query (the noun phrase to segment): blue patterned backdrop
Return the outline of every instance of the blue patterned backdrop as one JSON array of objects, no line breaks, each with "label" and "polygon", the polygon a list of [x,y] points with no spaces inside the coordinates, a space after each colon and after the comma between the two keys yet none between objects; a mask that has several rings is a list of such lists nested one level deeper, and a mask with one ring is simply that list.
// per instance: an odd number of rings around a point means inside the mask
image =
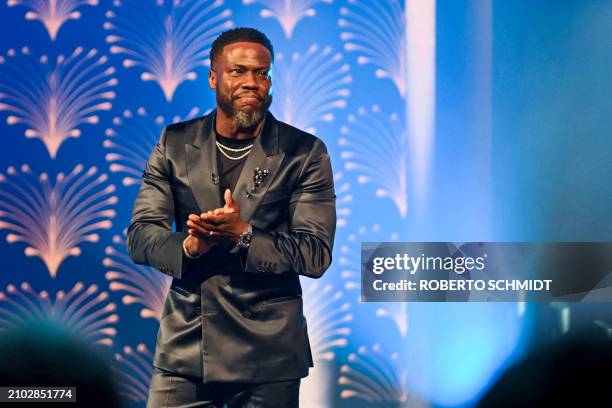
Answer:
[{"label": "blue patterned backdrop", "polygon": [[[125,232],[145,162],[164,125],[204,114],[214,108],[214,96],[207,84],[209,46],[222,30],[237,26],[254,26],[270,36],[277,54],[273,74],[274,114],[280,119],[321,136],[330,150],[336,183],[338,223],[333,265],[321,280],[303,279],[305,307],[316,366],[302,385],[301,399],[305,407],[470,406],[498,375],[534,342],[561,334],[580,322],[578,305],[359,303],[359,250],[361,241],[610,241],[612,226],[609,210],[612,194],[610,125],[612,5],[608,2],[447,1],[283,0],[156,0],[9,0],[0,2],[0,126],[2,142],[0,176],[0,229],[2,260],[0,279],[0,330],[5,330],[32,319],[56,320],[97,346],[114,365],[123,398],[133,407],[144,407],[160,311],[170,279],[153,269],[132,264],[124,248]],[[583,321],[611,322],[600,306]]]}]

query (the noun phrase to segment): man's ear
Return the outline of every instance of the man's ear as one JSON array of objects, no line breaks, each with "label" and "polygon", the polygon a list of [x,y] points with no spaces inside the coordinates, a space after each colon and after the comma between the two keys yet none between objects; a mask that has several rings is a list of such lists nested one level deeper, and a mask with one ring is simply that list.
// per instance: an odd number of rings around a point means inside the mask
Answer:
[{"label": "man's ear", "polygon": [[209,86],[211,89],[215,89],[216,87],[216,72],[211,69],[209,72],[208,78]]}]

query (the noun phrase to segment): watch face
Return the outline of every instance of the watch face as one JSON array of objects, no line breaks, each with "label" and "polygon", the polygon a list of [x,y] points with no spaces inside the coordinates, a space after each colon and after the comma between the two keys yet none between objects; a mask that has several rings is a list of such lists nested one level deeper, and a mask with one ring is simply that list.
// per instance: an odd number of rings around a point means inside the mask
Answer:
[{"label": "watch face", "polygon": [[244,248],[248,247],[250,244],[252,237],[252,233],[248,232],[246,232],[240,236],[240,246]]}]

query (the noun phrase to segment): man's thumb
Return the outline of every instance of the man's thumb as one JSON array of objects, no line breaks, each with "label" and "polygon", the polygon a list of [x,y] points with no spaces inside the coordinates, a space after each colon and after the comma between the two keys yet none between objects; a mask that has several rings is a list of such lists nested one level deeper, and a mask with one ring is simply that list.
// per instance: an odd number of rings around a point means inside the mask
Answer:
[{"label": "man's thumb", "polygon": [[226,205],[231,206],[235,205],[234,204],[234,203],[230,189],[226,189],[224,195],[224,197]]}]

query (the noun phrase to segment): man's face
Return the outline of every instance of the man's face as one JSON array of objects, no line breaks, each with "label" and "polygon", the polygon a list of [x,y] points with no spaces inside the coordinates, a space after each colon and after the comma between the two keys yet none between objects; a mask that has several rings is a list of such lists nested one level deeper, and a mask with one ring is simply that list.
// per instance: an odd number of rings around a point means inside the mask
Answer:
[{"label": "man's face", "polygon": [[268,109],[272,101],[270,93],[271,85],[271,54],[265,47],[258,43],[246,42],[237,42],[225,46],[221,54],[216,58],[209,75],[209,86],[215,90],[217,106],[240,128],[251,128],[259,123]]}]

